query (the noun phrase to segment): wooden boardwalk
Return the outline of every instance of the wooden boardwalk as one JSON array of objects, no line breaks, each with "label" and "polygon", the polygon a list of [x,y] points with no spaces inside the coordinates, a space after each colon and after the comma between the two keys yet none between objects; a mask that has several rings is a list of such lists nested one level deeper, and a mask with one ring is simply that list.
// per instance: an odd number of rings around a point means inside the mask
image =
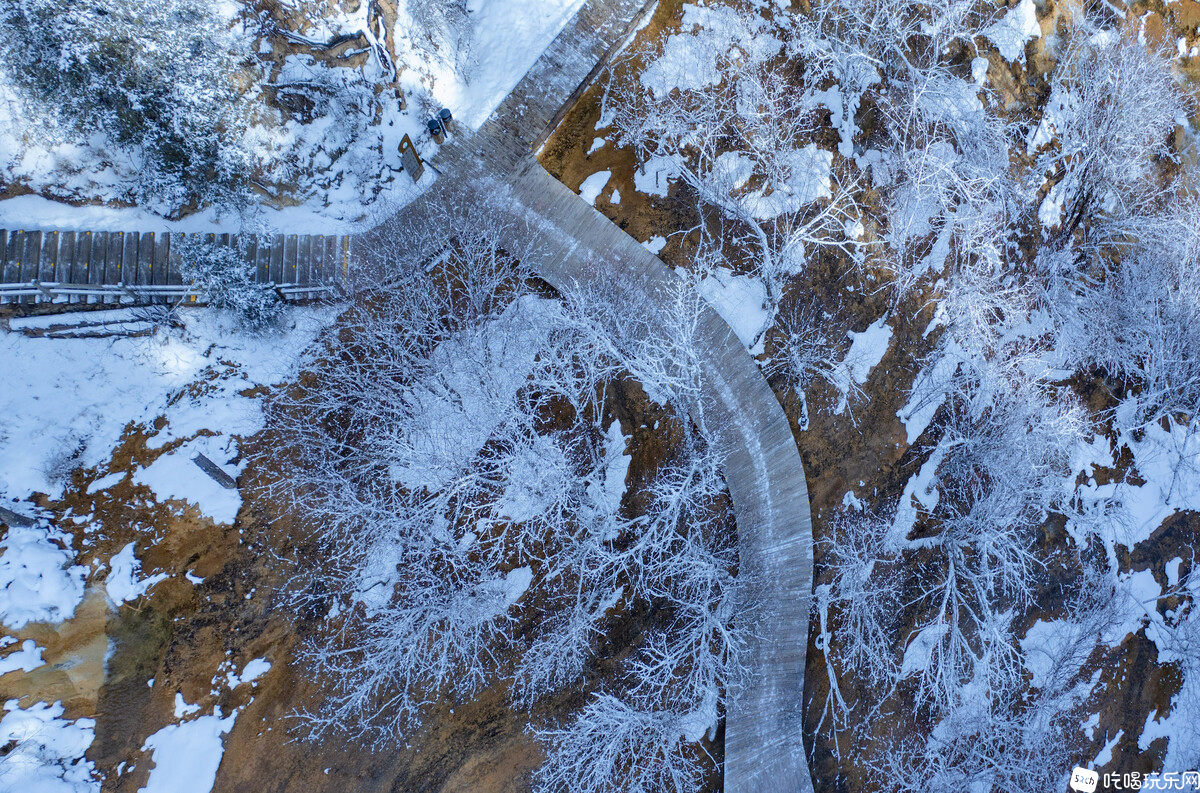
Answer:
[{"label": "wooden boardwalk", "polygon": [[[707,422],[720,431],[729,453],[726,472],[738,526],[739,573],[749,585],[757,638],[748,655],[754,678],[732,694],[726,716],[724,789],[730,793],[807,793],[814,789],[803,743],[804,676],[813,575],[811,515],[803,466],[786,416],[755,361],[721,317],[707,309],[700,330],[709,350],[703,364]],[[461,131],[443,146],[434,162],[441,175],[424,201],[461,192],[458,179],[468,184],[493,179],[499,190],[508,190],[516,211],[524,211],[537,240],[538,261],[532,263],[551,284],[561,287],[598,278],[595,262],[604,262],[643,286],[649,295],[667,295],[676,276],[660,260],[542,168],[532,155],[599,67],[628,38],[641,15],[653,7],[634,0],[590,0],[476,135]]]},{"label": "wooden boardwalk", "polygon": [[[161,303],[204,300],[203,292],[183,280],[180,257],[172,243],[184,234],[125,232],[0,230],[0,304],[67,303]],[[254,267],[254,282],[276,291],[286,300],[303,300],[340,290],[346,279],[351,252],[351,238],[347,236],[194,234],[218,245],[237,246]]]}]

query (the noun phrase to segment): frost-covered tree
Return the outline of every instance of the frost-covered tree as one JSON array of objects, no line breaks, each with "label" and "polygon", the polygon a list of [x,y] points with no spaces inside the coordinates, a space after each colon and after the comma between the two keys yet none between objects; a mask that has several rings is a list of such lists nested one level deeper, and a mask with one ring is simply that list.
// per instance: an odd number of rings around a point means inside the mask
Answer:
[{"label": "frost-covered tree", "polygon": [[[582,681],[614,614],[651,607],[658,616],[619,677],[606,681],[603,695],[647,725],[675,725],[677,750],[666,754],[640,743],[646,754],[629,760],[652,773],[698,775],[696,742],[719,720],[726,692],[741,679],[745,628],[735,622],[740,596],[718,442],[693,416],[696,410],[699,297],[680,288],[677,305],[640,299],[644,312],[629,314],[638,291],[631,287],[569,288],[556,296],[523,267],[520,224],[495,201],[472,196],[404,218],[365,241],[380,269],[360,286],[354,304],[306,358],[300,383],[274,396],[270,427],[294,462],[274,488],[303,522],[295,550],[302,563],[291,588],[293,605],[319,626],[300,656],[331,683],[323,706],[307,716],[316,737],[334,729],[391,741],[417,729],[426,704],[442,696],[468,697],[482,686],[504,681],[521,707]],[[642,389],[661,412],[667,453],[631,487],[626,439],[608,406],[610,386],[621,380]],[[571,742],[553,745],[545,775],[549,789],[573,768],[600,772],[604,754]],[[559,726],[579,734],[595,715],[587,708]],[[525,609],[537,603],[536,621]]]},{"label": "frost-covered tree", "polygon": [[[775,354],[767,364],[768,372],[784,376],[802,402],[801,415],[801,429],[807,429],[809,420],[808,388],[819,379],[829,383],[835,383],[835,376],[848,350],[847,338],[838,334],[836,328],[840,323],[821,308],[815,299],[796,302],[781,312],[776,327],[778,334]],[[851,379],[849,386],[856,389],[858,384]]]},{"label": "frost-covered tree", "polygon": [[21,90],[28,118],[39,126],[38,135],[83,142],[100,132],[136,161],[138,181],[124,198],[173,216],[189,204],[229,200],[244,182],[251,157],[241,138],[249,119],[249,107],[240,82],[249,57],[249,39],[213,0],[122,0],[118,2],[51,0],[20,0],[0,8],[0,74]]},{"label": "frost-covered tree", "polygon": [[695,200],[700,217],[698,262],[705,267],[722,265],[747,269],[763,278],[772,308],[777,303],[784,278],[802,271],[810,246],[847,246],[854,202],[842,170],[832,168],[832,154],[816,145],[820,114],[812,97],[806,94],[784,44],[785,29],[753,9],[689,6],[685,11],[685,33],[669,35],[616,70],[605,95],[606,119],[617,131],[618,143],[635,148],[641,170],[636,180],[653,192],[667,193],[662,180],[679,180],[689,188],[687,197]]},{"label": "frost-covered tree", "polygon": [[1164,418],[1195,417],[1200,410],[1200,237],[1194,224],[1200,217],[1194,200],[1180,210],[1173,210],[1169,221],[1177,226],[1172,239],[1150,239],[1126,256],[1116,271],[1108,274],[1103,282],[1087,292],[1084,301],[1079,351],[1083,357],[1113,375],[1132,391],[1139,408],[1130,416],[1141,426]]},{"label": "frost-covered tree", "polygon": [[701,780],[697,765],[691,755],[697,750],[683,742],[685,728],[676,712],[645,705],[639,706],[610,695],[602,694],[587,704],[577,718],[562,727],[539,732],[539,737],[550,746],[546,764],[537,774],[537,789],[549,791],[579,791],[583,793],[606,793],[619,790],[634,793],[656,793],[660,791],[684,791],[697,789]]},{"label": "frost-covered tree", "polygon": [[904,544],[925,562],[919,565],[918,601],[925,609],[917,630],[928,640],[929,658],[919,671],[922,694],[942,708],[951,708],[960,692],[974,681],[1014,685],[1021,668],[1011,637],[1011,620],[1028,606],[1042,562],[1034,552],[1034,531],[1053,510],[1062,512],[1070,507],[1062,483],[1069,476],[1072,455],[1085,434],[1087,425],[1077,401],[1017,372],[984,372],[976,374],[976,381],[949,396],[936,450],[936,502],[918,520],[918,532]]},{"label": "frost-covered tree", "polygon": [[1050,714],[1049,723],[1039,719],[1016,696],[1013,690],[984,690],[981,686],[977,691],[979,700],[957,710],[939,723],[928,740],[915,739],[910,735],[893,735],[887,752],[868,761],[871,770],[887,779],[887,788],[908,793],[951,793],[965,789],[986,790],[998,793],[1024,793],[1030,790],[1053,789],[1062,784],[1063,768],[1069,768],[1079,748],[1078,723],[1069,712]]},{"label": "frost-covered tree", "polygon": [[[964,78],[959,63],[964,51],[978,55],[974,38],[995,12],[992,5],[971,0],[949,2],[828,0],[813,4],[811,13],[793,16],[790,46],[803,61],[813,99],[830,110],[830,120],[840,133],[839,154],[865,173],[885,209],[875,220],[887,248],[865,260],[888,268],[894,294],[900,298],[930,274],[942,271],[947,257],[997,257],[1016,183],[1008,168],[1008,144],[1015,135],[1007,122],[991,110],[989,90]],[[878,119],[869,135],[858,129],[855,114],[868,106]]]}]

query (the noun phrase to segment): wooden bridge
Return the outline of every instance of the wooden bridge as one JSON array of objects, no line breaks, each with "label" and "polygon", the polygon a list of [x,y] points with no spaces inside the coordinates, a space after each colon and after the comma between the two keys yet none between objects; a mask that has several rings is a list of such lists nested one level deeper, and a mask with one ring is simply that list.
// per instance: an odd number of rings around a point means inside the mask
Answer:
[{"label": "wooden bridge", "polygon": [[288,235],[184,234],[143,232],[50,231],[0,230],[0,304],[67,303],[136,303],[203,302],[203,291],[183,278],[183,262],[173,242],[187,235],[240,250],[254,269],[254,281],[267,289],[273,289],[285,300],[303,300],[342,290],[347,280],[351,255],[350,236]]}]

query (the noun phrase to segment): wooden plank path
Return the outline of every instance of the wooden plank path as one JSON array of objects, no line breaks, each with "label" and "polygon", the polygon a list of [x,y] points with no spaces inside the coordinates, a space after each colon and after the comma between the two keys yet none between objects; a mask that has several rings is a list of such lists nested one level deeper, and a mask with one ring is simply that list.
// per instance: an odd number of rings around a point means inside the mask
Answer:
[{"label": "wooden plank path", "polygon": [[[0,304],[73,303],[151,304],[183,301],[202,303],[206,295],[193,284],[184,282],[176,242],[185,235],[174,233],[134,232],[0,230]],[[220,246],[236,246],[254,268],[254,281],[288,300],[305,300],[341,292],[346,282],[351,254],[350,236],[194,234]]]},{"label": "wooden plank path", "polygon": [[[748,651],[753,680],[730,695],[725,734],[724,790],[730,793],[809,793],[814,788],[803,743],[804,676],[813,575],[811,514],[802,462],[786,416],[754,359],[719,315],[706,309],[700,331],[708,346],[703,368],[707,423],[720,430],[729,452],[726,472],[738,528],[739,572],[749,586],[757,637]],[[441,149],[434,163],[441,178],[408,212],[421,212],[421,202],[461,192],[458,180],[468,184],[492,179],[498,191],[508,190],[515,210],[525,212],[536,235],[538,260],[532,263],[550,283],[560,288],[597,279],[596,261],[616,267],[651,296],[668,296],[678,276],[612,222],[547,173],[532,155],[602,64],[625,41],[649,6],[637,0],[589,0],[477,134],[461,129]],[[370,251],[372,235],[386,235],[388,223],[364,238],[361,251]],[[524,234],[521,224],[514,224],[513,234]],[[529,240],[514,240],[520,249]]]}]

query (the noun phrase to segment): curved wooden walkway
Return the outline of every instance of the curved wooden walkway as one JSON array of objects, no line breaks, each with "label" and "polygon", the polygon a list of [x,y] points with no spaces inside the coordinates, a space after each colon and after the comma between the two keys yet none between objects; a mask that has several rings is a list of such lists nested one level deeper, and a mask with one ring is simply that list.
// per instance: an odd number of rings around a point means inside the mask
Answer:
[{"label": "curved wooden walkway", "polygon": [[[730,698],[725,735],[725,790],[731,793],[808,793],[813,787],[802,738],[804,677],[813,571],[811,517],[804,472],[788,420],[753,358],[720,316],[708,308],[701,324],[709,355],[704,361],[704,386],[712,404],[705,420],[719,428],[728,447],[727,476],[737,521],[740,573],[750,584],[759,635],[748,655],[754,678]],[[424,200],[459,192],[459,184],[491,179],[506,187],[517,210],[523,207],[537,239],[538,268],[549,283],[562,287],[596,278],[593,261],[615,264],[643,283],[650,295],[665,294],[675,275],[659,259],[542,168],[530,152],[544,141],[562,112],[653,6],[642,0],[589,0],[477,134],[459,130],[432,161],[441,175]],[[386,224],[374,233],[387,234]]]}]

